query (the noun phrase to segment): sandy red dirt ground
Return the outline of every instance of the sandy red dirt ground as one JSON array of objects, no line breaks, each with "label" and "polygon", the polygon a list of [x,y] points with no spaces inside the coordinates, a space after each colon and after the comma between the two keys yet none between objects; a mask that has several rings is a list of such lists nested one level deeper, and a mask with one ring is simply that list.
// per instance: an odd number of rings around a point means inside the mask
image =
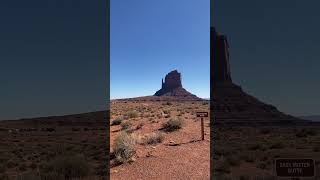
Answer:
[{"label": "sandy red dirt ground", "polygon": [[[133,128],[143,123],[142,128],[135,130],[131,133],[137,136],[142,136],[149,133],[161,131],[162,124],[172,118],[180,118],[184,120],[184,124],[182,128],[173,132],[164,132],[164,139],[161,143],[155,144],[139,144],[135,145],[136,151],[133,162],[117,165],[111,160],[111,167],[110,172],[112,180],[117,179],[209,179],[210,169],[210,137],[209,118],[204,119],[205,140],[201,141],[201,132],[200,119],[196,117],[196,111],[209,111],[209,103],[204,101],[194,101],[178,102],[172,101],[168,102],[164,101],[147,101],[143,102],[127,101],[122,101],[111,104],[111,121],[117,118],[121,118],[129,111],[134,111],[138,112],[138,117],[133,118],[129,118],[123,121],[129,121],[133,124]],[[122,130],[120,125],[111,126],[110,133],[110,145],[112,153],[114,144],[114,140]]]}]

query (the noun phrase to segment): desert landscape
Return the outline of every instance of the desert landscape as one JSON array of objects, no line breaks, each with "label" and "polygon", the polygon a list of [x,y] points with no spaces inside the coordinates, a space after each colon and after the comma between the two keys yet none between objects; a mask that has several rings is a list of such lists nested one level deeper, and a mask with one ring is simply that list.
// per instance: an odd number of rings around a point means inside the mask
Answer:
[{"label": "desert landscape", "polygon": [[111,167],[110,171],[111,179],[209,179],[210,175],[210,125],[209,118],[204,119],[205,140],[201,140],[201,126],[200,119],[196,117],[196,112],[209,112],[209,101],[197,97],[186,91],[181,84],[180,73],[173,71],[166,75],[165,82],[162,81],[162,88],[156,92],[154,96],[149,96],[126,99],[111,100],[110,143],[111,152],[110,163]]},{"label": "desert landscape", "polygon": [[107,111],[96,112],[64,116],[43,117],[39,118],[4,121],[0,121],[0,179],[17,180],[35,180],[39,179],[54,180],[77,179],[107,179],[107,141],[106,127]]},{"label": "desert landscape", "polygon": [[229,45],[226,36],[218,34],[212,26],[211,31],[211,52],[212,56],[211,65],[211,83],[213,86],[211,90],[211,97],[213,97],[213,103],[211,103],[211,111],[213,118],[211,124],[211,135],[212,142],[211,146],[213,162],[213,172],[210,173],[216,180],[225,179],[241,179],[246,180],[257,179],[277,179],[274,166],[276,158],[310,158],[315,160],[316,176],[308,179],[320,179],[320,123],[306,120],[289,115],[279,111],[276,107],[265,103],[243,91],[241,86],[235,84],[232,80],[229,58]]},{"label": "desert landscape", "polygon": [[215,129],[216,133],[214,143],[214,166],[215,170],[213,176],[217,179],[264,179],[276,179],[274,171],[274,160],[277,158],[311,158],[315,160],[317,173],[315,178],[308,178],[311,179],[320,179],[320,132],[319,127],[311,126],[246,126],[231,126],[221,127],[221,126]]}]

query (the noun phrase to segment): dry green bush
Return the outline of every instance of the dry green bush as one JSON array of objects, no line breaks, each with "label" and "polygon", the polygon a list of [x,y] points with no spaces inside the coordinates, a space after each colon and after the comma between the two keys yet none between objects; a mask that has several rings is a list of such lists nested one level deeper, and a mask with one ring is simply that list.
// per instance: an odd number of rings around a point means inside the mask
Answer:
[{"label": "dry green bush", "polygon": [[144,144],[154,144],[161,143],[164,139],[164,134],[160,132],[154,132],[150,134],[149,134],[144,137]]},{"label": "dry green bush", "polygon": [[65,179],[80,178],[87,177],[89,174],[89,165],[87,161],[84,157],[83,155],[62,155],[56,157],[52,160],[42,166],[41,171],[41,179],[50,179],[50,177],[64,177]]},{"label": "dry green bush", "polygon": [[177,131],[175,130],[181,129],[184,124],[184,123],[183,119],[179,118],[173,118],[171,119],[162,125],[163,129],[164,130],[168,132]]},{"label": "dry green bush", "polygon": [[165,109],[167,110],[163,110],[163,113],[166,114],[170,114],[171,112],[172,111]]},{"label": "dry green bush", "polygon": [[116,158],[116,162],[121,163],[125,163],[131,160],[133,156],[136,152],[134,147],[135,141],[130,135],[125,132],[123,132],[119,134],[119,136],[115,139],[114,143],[114,147],[113,152]]},{"label": "dry green bush", "polygon": [[126,117],[131,118],[137,118],[139,115],[137,111],[136,110],[132,110],[125,113],[125,115]]},{"label": "dry green bush", "polygon": [[131,128],[132,127],[132,123],[128,121],[124,121],[126,122],[121,123],[122,130],[126,130]]}]

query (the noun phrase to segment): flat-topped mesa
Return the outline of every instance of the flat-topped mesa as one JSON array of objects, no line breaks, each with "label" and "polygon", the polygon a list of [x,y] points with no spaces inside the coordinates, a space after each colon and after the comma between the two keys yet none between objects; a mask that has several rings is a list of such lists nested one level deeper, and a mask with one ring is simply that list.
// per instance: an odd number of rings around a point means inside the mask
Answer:
[{"label": "flat-topped mesa", "polygon": [[232,83],[231,73],[229,59],[229,45],[227,39],[227,37],[223,35],[219,35],[215,30],[215,28],[211,27],[210,36],[210,48],[211,46],[210,52],[213,59],[213,61],[211,64],[211,68],[213,71],[213,80],[214,84],[227,83]]}]

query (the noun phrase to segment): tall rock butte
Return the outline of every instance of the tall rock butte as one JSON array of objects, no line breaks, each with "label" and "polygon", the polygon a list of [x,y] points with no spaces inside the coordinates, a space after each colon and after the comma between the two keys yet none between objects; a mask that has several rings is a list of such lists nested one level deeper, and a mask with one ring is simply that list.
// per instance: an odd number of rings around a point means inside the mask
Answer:
[{"label": "tall rock butte", "polygon": [[210,78],[211,84],[211,94],[210,92],[211,100],[210,107],[213,111],[216,119],[214,123],[218,124],[222,123],[233,124],[250,124],[261,123],[273,125],[276,124],[284,124],[296,122],[305,122],[305,121],[283,113],[277,110],[277,108],[271,105],[263,103],[256,98],[243,91],[241,87],[232,82],[229,55],[229,44],[225,35],[220,35],[216,32],[215,28],[211,27],[210,34],[210,56],[211,62],[210,66],[211,70]]},{"label": "tall rock butte", "polygon": [[181,73],[180,73],[176,70],[174,70],[172,71],[166,75],[164,81],[162,78],[162,85],[161,89],[157,91],[154,95],[155,96],[168,96],[180,98],[195,99],[201,99],[186,90],[182,87],[181,77]]}]

